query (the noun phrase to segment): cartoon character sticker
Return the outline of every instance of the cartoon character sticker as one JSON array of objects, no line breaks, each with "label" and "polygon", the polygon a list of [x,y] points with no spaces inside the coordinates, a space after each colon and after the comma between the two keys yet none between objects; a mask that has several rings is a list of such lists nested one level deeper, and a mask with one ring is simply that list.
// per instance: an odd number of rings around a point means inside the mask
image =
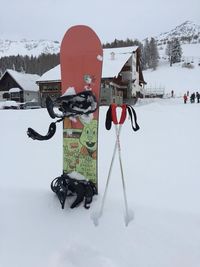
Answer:
[{"label": "cartoon character sticker", "polygon": [[74,135],[71,135],[72,138],[68,137],[64,139],[64,171],[68,172],[72,171],[76,171],[80,173],[86,177],[90,180],[94,180],[95,182],[96,171],[97,149],[97,120],[91,120],[90,122],[86,122],[82,121],[81,122],[84,126],[82,130],[82,132],[79,138],[74,138]]},{"label": "cartoon character sticker", "polygon": [[81,150],[81,154],[84,155],[88,155],[94,159],[98,158],[97,157],[96,153],[97,145],[97,122],[96,120],[92,120],[90,123],[85,123],[84,126],[80,139],[80,142],[82,146]]}]

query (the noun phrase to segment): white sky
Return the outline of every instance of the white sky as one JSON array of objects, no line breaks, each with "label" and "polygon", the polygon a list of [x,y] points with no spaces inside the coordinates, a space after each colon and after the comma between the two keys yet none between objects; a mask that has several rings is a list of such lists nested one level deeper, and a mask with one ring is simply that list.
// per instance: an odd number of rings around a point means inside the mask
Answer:
[{"label": "white sky", "polygon": [[65,32],[70,26],[78,24],[84,24],[89,26],[94,29],[103,43],[112,41],[116,38],[125,40],[126,38],[137,39],[141,40],[147,37],[155,36],[163,32],[168,31],[187,20],[191,20],[195,23],[200,25],[200,15],[199,17],[200,4],[199,0],[148,0],[122,0],[124,1],[116,0],[54,0],[0,0],[1,13],[0,18],[0,39],[5,39],[18,40],[23,38],[36,40],[41,39],[47,39],[61,41]]}]

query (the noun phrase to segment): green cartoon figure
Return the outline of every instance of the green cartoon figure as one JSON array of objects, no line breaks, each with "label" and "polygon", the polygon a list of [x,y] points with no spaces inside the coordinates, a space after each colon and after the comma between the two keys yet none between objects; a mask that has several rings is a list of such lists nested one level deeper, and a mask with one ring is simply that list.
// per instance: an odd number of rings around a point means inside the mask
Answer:
[{"label": "green cartoon figure", "polygon": [[80,153],[85,156],[87,155],[95,159],[97,158],[97,152],[96,154],[97,146],[97,120],[93,120],[89,123],[85,123],[81,122],[85,125],[84,126],[80,139],[80,142],[82,146]]}]

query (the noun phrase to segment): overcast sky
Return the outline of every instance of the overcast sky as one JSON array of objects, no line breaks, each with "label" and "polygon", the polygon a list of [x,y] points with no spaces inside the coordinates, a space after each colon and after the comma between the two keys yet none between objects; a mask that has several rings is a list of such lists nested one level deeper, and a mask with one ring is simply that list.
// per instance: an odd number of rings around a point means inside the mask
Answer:
[{"label": "overcast sky", "polygon": [[4,39],[19,40],[25,38],[29,40],[47,39],[61,41],[66,30],[71,26],[79,24],[87,25],[94,29],[103,43],[112,41],[116,38],[125,40],[127,38],[142,40],[147,37],[155,36],[159,34],[170,30],[187,20],[192,21],[200,26],[200,0],[109,0],[0,0],[0,5],[1,9],[0,16],[0,39]]}]

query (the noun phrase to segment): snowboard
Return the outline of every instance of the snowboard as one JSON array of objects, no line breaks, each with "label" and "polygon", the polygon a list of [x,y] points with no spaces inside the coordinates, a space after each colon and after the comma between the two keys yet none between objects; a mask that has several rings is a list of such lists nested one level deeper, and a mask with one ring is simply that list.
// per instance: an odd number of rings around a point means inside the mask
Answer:
[{"label": "snowboard", "polygon": [[[99,102],[101,78],[102,71],[103,51],[101,43],[97,35],[90,27],[83,25],[78,25],[70,28],[65,34],[61,43],[60,55],[61,77],[61,84],[62,96],[64,95],[77,94],[86,90],[91,90],[97,99],[97,103]],[[99,107],[95,112],[87,116],[82,116],[65,118],[63,122],[63,173],[74,173],[88,180],[94,182],[97,186],[98,180],[98,168],[97,164],[98,160],[98,131]]]}]

